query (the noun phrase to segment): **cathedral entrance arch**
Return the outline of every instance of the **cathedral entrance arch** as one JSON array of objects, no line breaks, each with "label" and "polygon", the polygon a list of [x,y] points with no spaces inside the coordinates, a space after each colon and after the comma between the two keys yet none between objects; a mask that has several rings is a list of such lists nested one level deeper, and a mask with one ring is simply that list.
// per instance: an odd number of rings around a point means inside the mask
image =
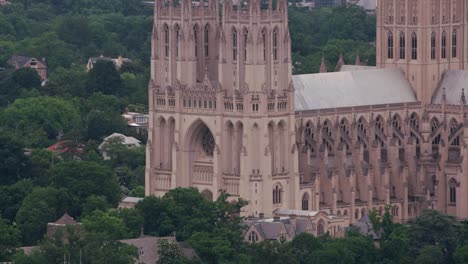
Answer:
[{"label": "cathedral entrance arch", "polygon": [[186,155],[188,155],[188,170],[189,184],[192,186],[196,186],[201,188],[204,186],[212,186],[213,182],[214,168],[214,152],[216,143],[213,134],[206,124],[202,120],[198,119],[190,127],[186,134]]}]

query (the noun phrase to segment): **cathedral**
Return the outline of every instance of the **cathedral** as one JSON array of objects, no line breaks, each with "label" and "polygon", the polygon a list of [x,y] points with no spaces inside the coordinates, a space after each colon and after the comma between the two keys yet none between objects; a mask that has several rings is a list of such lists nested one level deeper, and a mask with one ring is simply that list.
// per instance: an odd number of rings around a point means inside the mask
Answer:
[{"label": "cathedral", "polygon": [[195,187],[208,199],[216,199],[222,189],[234,198],[242,198],[250,202],[241,213],[247,216],[271,215],[275,209],[284,208],[325,212],[348,217],[352,223],[371,210],[383,211],[389,205],[395,220],[403,222],[416,216],[428,208],[453,215],[460,219],[468,218],[468,128],[465,124],[466,99],[463,88],[468,88],[468,0],[379,0],[377,10],[376,67],[339,64],[335,72],[314,74],[292,75],[291,40],[288,28],[288,0],[267,1],[251,0],[246,2],[226,0],[221,4],[216,0],[191,1],[155,0],[151,54],[151,80],[149,84],[149,107],[150,115],[146,161],[145,194],[159,196],[176,187]]}]

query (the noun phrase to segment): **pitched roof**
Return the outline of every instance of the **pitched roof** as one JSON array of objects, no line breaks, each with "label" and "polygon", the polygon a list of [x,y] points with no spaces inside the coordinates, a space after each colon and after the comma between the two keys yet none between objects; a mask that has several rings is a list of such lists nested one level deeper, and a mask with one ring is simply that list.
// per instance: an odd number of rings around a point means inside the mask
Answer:
[{"label": "pitched roof", "polygon": [[33,57],[17,55],[13,55],[8,61],[8,65],[9,64],[13,66],[16,66],[16,64],[20,67],[24,66],[26,64],[33,59],[34,59],[45,66],[46,66],[46,62],[41,60],[39,60]]},{"label": "pitched roof", "polygon": [[69,215],[66,212],[62,217],[52,224],[61,225],[73,225],[78,224],[74,219],[74,218]]},{"label": "pitched roof", "polygon": [[416,96],[410,84],[401,69],[394,68],[392,69],[380,69],[357,71],[314,74],[295,75],[292,77],[295,90],[295,110],[298,111],[334,108],[359,106],[385,104],[415,102],[417,101]]},{"label": "pitched roof", "polygon": [[441,80],[438,85],[432,97],[432,104],[442,104],[443,91],[445,87],[445,89],[447,104],[451,104],[456,105],[460,104],[461,97],[462,93],[462,89],[465,89],[465,96],[468,92],[468,70],[448,70],[444,72]]}]

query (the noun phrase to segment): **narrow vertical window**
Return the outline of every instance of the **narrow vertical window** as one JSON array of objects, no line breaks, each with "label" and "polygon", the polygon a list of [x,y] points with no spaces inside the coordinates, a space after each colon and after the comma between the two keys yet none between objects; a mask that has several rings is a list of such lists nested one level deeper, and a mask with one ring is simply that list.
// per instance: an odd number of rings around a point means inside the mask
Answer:
[{"label": "narrow vertical window", "polygon": [[275,30],[273,32],[273,58],[275,61],[278,60],[278,30],[276,27]]},{"label": "narrow vertical window", "polygon": [[246,30],[244,30],[243,41],[243,56],[244,62],[247,61],[247,49],[248,35],[248,31]]},{"label": "narrow vertical window", "polygon": [[169,57],[169,29],[167,25],[165,25],[164,28],[164,40],[165,52],[165,56],[168,57]]},{"label": "narrow vertical window", "polygon": [[406,55],[405,57],[405,51],[406,45],[405,36],[403,32],[401,32],[400,35],[400,39],[399,43],[400,45],[399,50],[400,50],[399,54],[400,59],[405,59]]},{"label": "narrow vertical window", "polygon": [[198,58],[198,28],[196,24],[193,29],[194,43],[194,50],[195,58]]},{"label": "narrow vertical window", "polygon": [[263,60],[266,61],[267,57],[267,45],[266,47],[267,43],[266,41],[267,39],[266,34],[266,30],[264,29],[262,30],[262,34],[263,50]]},{"label": "narrow vertical window", "polygon": [[417,40],[417,36],[415,32],[413,32],[412,35],[411,46],[412,44],[412,60],[417,60],[417,46],[418,48]]},{"label": "narrow vertical window", "polygon": [[455,29],[452,33],[452,57],[455,58],[457,57],[457,32]]},{"label": "narrow vertical window", "polygon": [[179,48],[180,38],[180,28],[177,24],[176,29],[176,36],[175,40],[176,44],[176,49],[175,54],[176,52],[176,58],[179,58],[179,54],[180,46]]},{"label": "narrow vertical window", "polygon": [[234,29],[233,28],[232,35],[232,45],[233,57],[233,61],[237,61],[238,42],[237,35],[237,31]]},{"label": "narrow vertical window", "polygon": [[388,32],[387,41],[388,52],[387,57],[389,59],[393,59],[393,51],[394,47],[393,42],[393,36],[392,32]]},{"label": "narrow vertical window", "polygon": [[452,204],[456,203],[456,190],[457,184],[455,180],[453,179],[451,179],[449,185],[449,200]]},{"label": "narrow vertical window", "polygon": [[436,56],[436,36],[435,32],[432,32],[431,37],[431,60],[435,60]]},{"label": "narrow vertical window", "polygon": [[441,45],[441,58],[445,59],[446,57],[447,40],[446,39],[446,33],[445,30],[442,34]]},{"label": "narrow vertical window", "polygon": [[205,27],[204,32],[204,53],[205,57],[208,57],[209,55],[209,27],[208,23]]}]

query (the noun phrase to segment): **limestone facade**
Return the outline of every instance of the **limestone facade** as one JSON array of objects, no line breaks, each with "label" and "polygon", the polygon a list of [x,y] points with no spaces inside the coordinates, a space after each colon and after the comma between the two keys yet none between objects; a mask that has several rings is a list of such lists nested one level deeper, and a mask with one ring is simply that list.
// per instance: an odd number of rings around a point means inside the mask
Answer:
[{"label": "limestone facade", "polygon": [[[397,221],[404,221],[417,215],[425,208],[432,208],[463,218],[468,218],[468,207],[462,206],[468,199],[468,180],[463,174],[468,168],[468,149],[468,129],[465,125],[466,102],[463,92],[447,86],[448,96],[440,86],[446,69],[467,69],[468,55],[468,0],[379,0],[377,31],[377,63],[380,68],[401,67],[417,96],[417,101],[327,108],[295,110],[295,86],[292,78],[290,40],[287,18],[287,1],[279,0],[274,7],[271,0],[264,6],[256,0],[238,6],[229,1],[220,6],[216,0],[193,3],[187,0],[180,3],[156,1],[152,48],[146,176],[145,195],[161,195],[176,187],[197,187],[208,199],[216,199],[220,190],[225,190],[235,198],[242,197],[250,202],[242,213],[246,215],[271,215],[275,209],[322,210],[333,215],[346,215],[352,224],[370,210],[382,212],[387,205]],[[456,59],[447,47],[447,58],[430,59],[431,29],[438,35],[445,30],[450,33],[457,29]],[[404,31],[407,41],[404,60],[398,59],[397,35]],[[437,10],[437,25],[428,18],[431,7]],[[415,58],[410,44],[414,29],[417,38]],[[388,35],[393,36],[393,55],[390,50]],[[455,92],[458,101],[449,100]],[[430,98],[438,96],[440,100],[436,103]],[[402,24],[400,12],[406,13]],[[451,10],[448,16],[440,10]]]}]

